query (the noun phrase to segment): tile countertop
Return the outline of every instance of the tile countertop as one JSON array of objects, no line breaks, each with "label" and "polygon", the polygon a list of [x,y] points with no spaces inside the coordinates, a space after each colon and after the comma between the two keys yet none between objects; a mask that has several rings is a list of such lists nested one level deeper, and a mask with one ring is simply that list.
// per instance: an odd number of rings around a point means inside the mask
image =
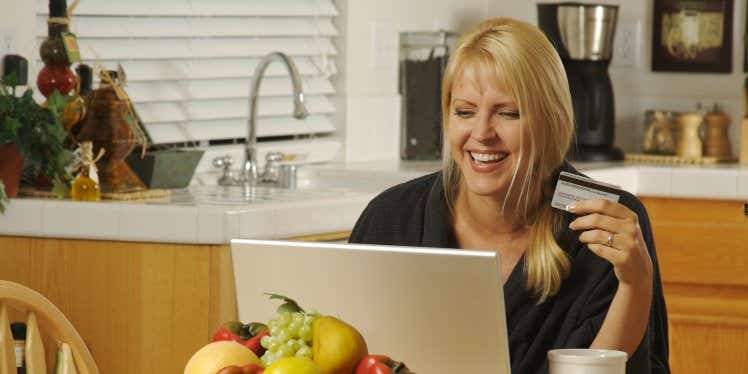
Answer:
[{"label": "tile countertop", "polygon": [[[405,162],[393,161],[305,166],[311,170],[333,171],[339,175],[355,174],[365,182],[349,188],[315,187],[290,192],[282,190],[257,188],[248,199],[240,190],[193,185],[188,189],[175,191],[170,198],[139,202],[104,202],[92,203],[22,198],[12,199],[4,215],[0,215],[0,235],[154,242],[215,244],[227,243],[233,238],[270,239],[312,234],[350,230],[369,200],[386,187],[438,170],[439,162]],[[575,166],[591,177],[617,185],[633,193],[644,196],[738,200],[748,200],[748,168],[736,165],[686,166],[654,166],[620,162],[607,163],[580,163]]]}]

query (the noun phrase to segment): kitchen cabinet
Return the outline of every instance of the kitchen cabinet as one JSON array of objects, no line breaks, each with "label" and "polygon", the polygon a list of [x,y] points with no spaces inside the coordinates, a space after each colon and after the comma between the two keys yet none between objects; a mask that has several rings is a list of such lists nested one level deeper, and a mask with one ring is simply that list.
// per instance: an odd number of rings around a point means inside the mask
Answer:
[{"label": "kitchen cabinet", "polygon": [[[43,294],[63,312],[77,329],[90,349],[102,373],[113,374],[148,373],[181,373],[190,356],[209,341],[218,326],[223,322],[237,319],[236,297],[229,245],[208,245],[130,242],[7,236],[0,236],[0,274],[2,278],[25,285]],[[289,240],[320,241],[344,240],[350,232],[333,232],[289,238]],[[18,310],[10,316],[20,321],[25,320]],[[47,348],[49,358],[54,362],[55,349]]]},{"label": "kitchen cabinet", "polygon": [[[0,273],[3,279],[20,283],[40,292],[54,303],[68,318],[79,332],[91,351],[102,373],[115,374],[144,373],[180,373],[190,356],[200,347],[207,343],[218,325],[237,316],[234,286],[228,245],[200,245],[128,242],[0,236]],[[16,311],[14,317],[21,319],[21,315]],[[55,349],[46,349],[54,353]]]},{"label": "kitchen cabinet", "polygon": [[680,199],[653,197],[639,197],[647,209],[652,223],[669,317],[670,361],[672,373],[748,373],[748,277],[748,218],[744,215],[744,201]]}]

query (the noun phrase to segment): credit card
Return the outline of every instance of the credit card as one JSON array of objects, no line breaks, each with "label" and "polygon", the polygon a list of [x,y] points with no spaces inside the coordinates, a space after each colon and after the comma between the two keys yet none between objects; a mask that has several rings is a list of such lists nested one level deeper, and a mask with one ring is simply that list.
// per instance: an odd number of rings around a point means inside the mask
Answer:
[{"label": "credit card", "polygon": [[598,199],[604,199],[618,202],[621,191],[620,187],[591,179],[586,177],[565,172],[561,172],[552,198],[551,205],[555,208],[566,211],[566,207],[576,201]]}]

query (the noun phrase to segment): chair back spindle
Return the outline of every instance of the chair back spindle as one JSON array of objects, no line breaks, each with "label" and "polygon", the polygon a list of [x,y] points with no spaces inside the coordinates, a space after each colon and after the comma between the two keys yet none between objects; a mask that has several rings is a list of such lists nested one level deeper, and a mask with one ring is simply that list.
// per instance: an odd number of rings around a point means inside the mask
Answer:
[{"label": "chair back spindle", "polygon": [[0,280],[0,374],[16,374],[14,347],[14,343],[10,329],[8,311],[9,307],[14,307],[27,313],[27,324],[26,342],[24,346],[26,370],[27,374],[48,374],[41,331],[43,327],[45,336],[49,336],[60,345],[58,359],[63,365],[61,366],[62,374],[101,374],[90,352],[81,337],[70,322],[58,308],[41,294],[25,286],[9,281]]}]

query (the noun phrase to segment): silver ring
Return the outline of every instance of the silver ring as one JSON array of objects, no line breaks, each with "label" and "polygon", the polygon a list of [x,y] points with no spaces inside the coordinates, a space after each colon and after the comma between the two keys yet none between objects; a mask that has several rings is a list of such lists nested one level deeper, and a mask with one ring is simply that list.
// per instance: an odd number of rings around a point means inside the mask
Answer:
[{"label": "silver ring", "polygon": [[612,247],[613,242],[615,234],[616,233],[609,233],[606,245],[609,247]]}]

